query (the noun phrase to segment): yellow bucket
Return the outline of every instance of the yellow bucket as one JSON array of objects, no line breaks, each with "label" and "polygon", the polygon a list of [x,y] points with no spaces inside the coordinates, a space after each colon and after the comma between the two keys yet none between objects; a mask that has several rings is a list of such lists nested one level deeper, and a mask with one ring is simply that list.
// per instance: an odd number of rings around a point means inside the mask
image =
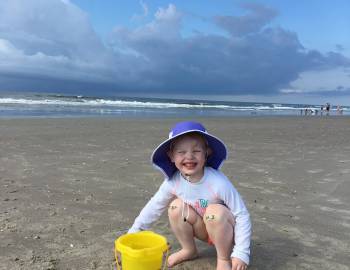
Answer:
[{"label": "yellow bucket", "polygon": [[135,233],[127,234],[121,236],[115,240],[115,254],[116,262],[118,269],[121,269],[118,258],[119,254],[121,255],[121,264],[123,270],[161,270],[163,265],[163,269],[165,269],[169,248],[167,241],[167,239],[163,236],[150,231],[143,231]]}]

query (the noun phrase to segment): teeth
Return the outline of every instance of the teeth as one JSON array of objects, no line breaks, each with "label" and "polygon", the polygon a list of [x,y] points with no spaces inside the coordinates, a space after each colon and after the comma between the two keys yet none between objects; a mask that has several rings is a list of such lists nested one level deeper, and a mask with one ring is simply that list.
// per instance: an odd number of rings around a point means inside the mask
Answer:
[{"label": "teeth", "polygon": [[186,167],[187,167],[191,168],[196,166],[196,164],[194,163],[187,163],[183,165]]}]

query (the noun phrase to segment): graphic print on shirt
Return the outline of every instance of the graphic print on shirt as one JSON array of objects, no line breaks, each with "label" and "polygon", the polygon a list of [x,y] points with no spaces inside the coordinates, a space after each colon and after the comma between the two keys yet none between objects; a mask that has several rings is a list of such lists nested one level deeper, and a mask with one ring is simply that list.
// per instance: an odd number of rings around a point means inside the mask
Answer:
[{"label": "graphic print on shirt", "polygon": [[194,207],[197,212],[198,213],[202,216],[203,216],[208,205],[208,200],[204,199],[199,199],[195,202]]}]

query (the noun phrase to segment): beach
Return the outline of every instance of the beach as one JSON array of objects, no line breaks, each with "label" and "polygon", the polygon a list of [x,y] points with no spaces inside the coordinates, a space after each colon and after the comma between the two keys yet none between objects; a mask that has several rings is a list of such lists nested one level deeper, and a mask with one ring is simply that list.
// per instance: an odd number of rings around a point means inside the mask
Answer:
[{"label": "beach", "polygon": [[[126,118],[60,118],[0,119],[0,269],[114,269],[114,240],[124,233],[132,224],[134,219],[162,182],[164,176],[150,165],[150,156],[154,148],[167,137],[170,128],[179,118],[156,119]],[[278,117],[253,117],[197,118],[210,132],[223,140],[228,147],[229,155],[222,168],[242,196],[251,215],[253,227],[250,269],[269,270],[321,269],[350,270],[350,120],[349,116],[313,117],[282,116]],[[214,248],[203,243],[198,243],[200,255],[198,259],[178,265],[173,269],[215,269],[216,261]],[[165,212],[161,219],[153,224],[152,230],[167,237],[174,251],[179,245],[170,230]]]}]

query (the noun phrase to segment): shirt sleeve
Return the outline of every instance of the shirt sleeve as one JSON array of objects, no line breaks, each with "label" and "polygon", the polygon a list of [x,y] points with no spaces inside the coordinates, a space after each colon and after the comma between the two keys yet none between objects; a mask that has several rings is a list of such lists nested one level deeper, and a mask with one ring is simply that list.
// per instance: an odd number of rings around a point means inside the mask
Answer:
[{"label": "shirt sleeve", "polygon": [[130,229],[129,229],[128,233],[132,233],[140,231],[149,229],[152,223],[157,220],[168,206],[171,201],[175,196],[171,193],[171,186],[169,182],[171,180],[165,180],[161,185],[158,190],[141,211],[137,218],[135,219],[134,223]]},{"label": "shirt sleeve", "polygon": [[225,188],[220,190],[224,190],[223,197],[224,202],[228,207],[231,211],[235,219],[234,233],[235,243],[233,250],[230,257],[235,257],[240,259],[248,265],[249,263],[250,252],[251,230],[251,225],[250,216],[248,211],[241,197],[237,191],[229,180],[227,180]]}]

